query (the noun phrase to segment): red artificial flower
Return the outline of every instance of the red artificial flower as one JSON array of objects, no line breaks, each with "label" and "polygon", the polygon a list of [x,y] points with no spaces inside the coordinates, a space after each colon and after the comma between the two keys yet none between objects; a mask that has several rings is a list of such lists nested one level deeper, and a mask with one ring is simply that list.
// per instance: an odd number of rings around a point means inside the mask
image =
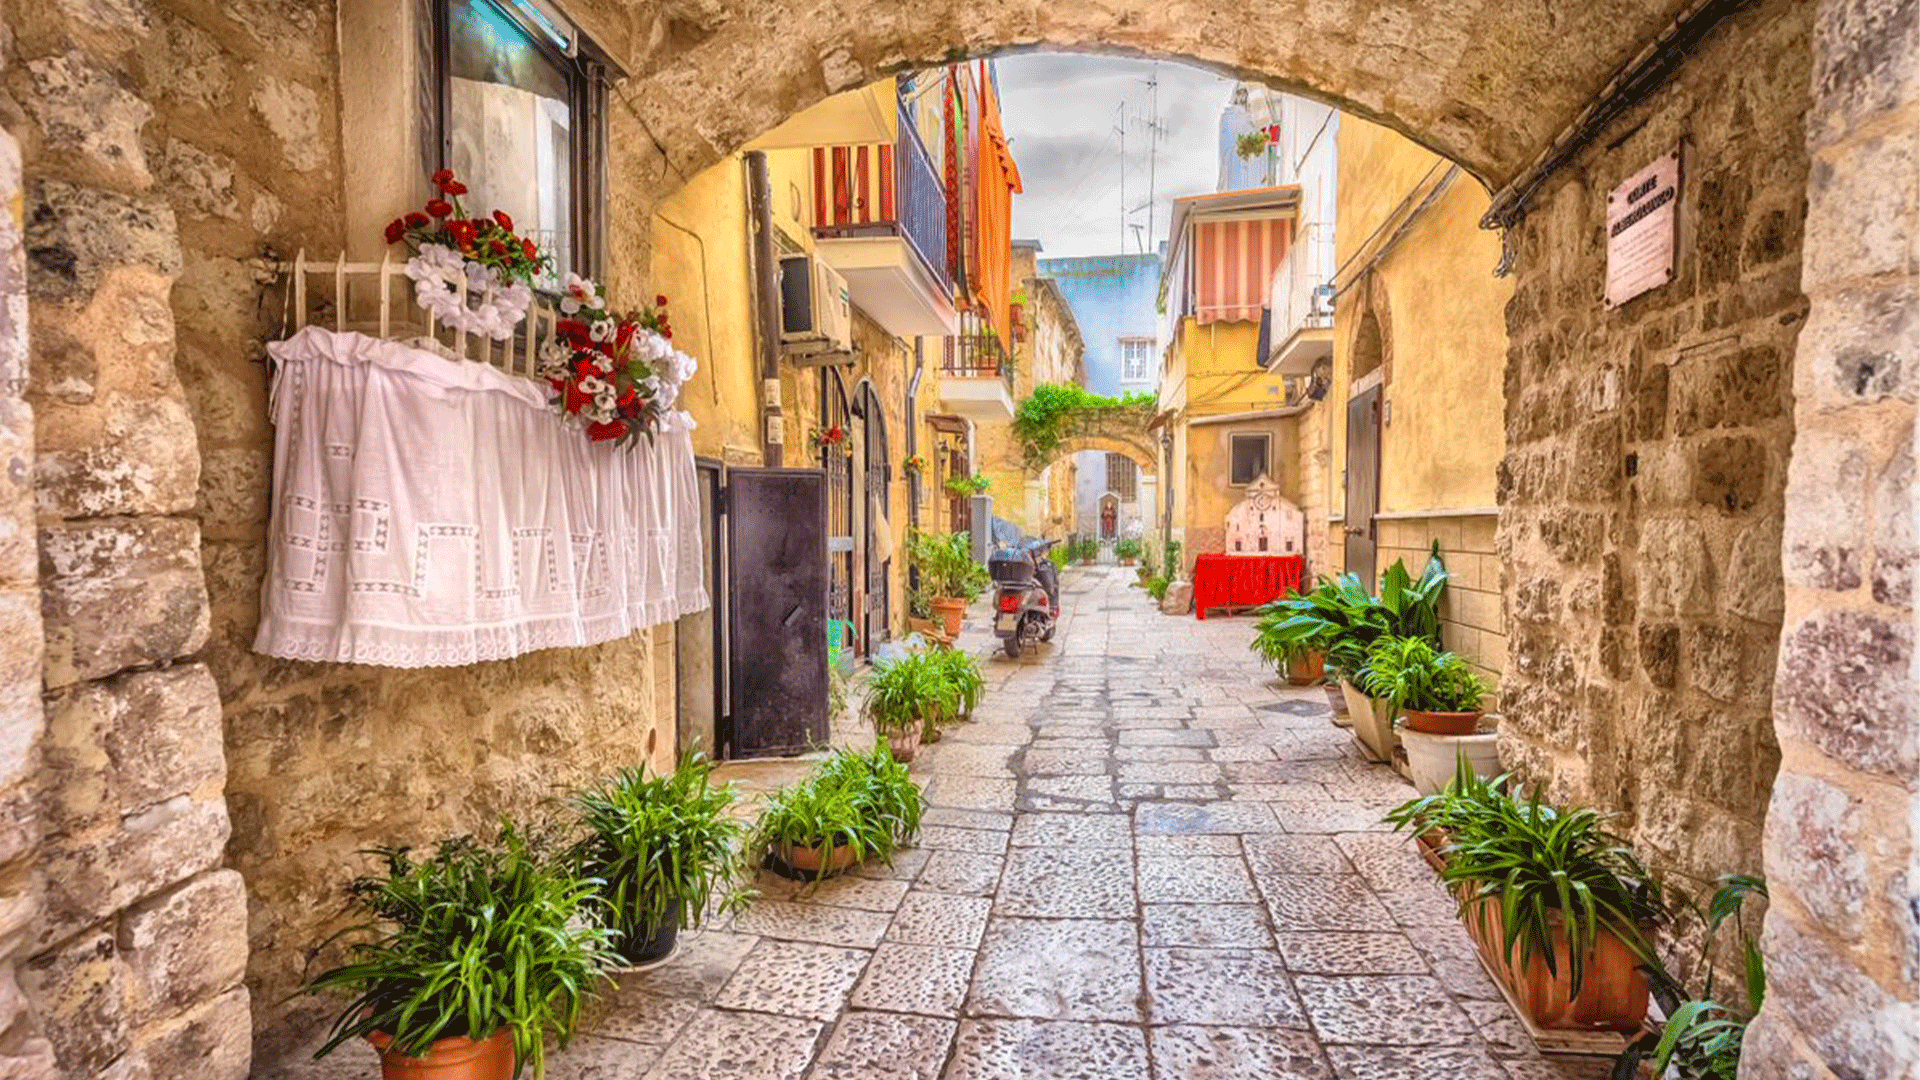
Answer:
[{"label": "red artificial flower", "polygon": [[419,211],[413,211],[406,214],[404,218],[405,225],[409,229],[415,229],[427,226],[431,220],[427,215]]},{"label": "red artificial flower", "polygon": [[403,237],[407,226],[404,219],[395,219],[385,227],[385,241],[390,244],[397,242]]},{"label": "red artificial flower", "polygon": [[638,396],[637,388],[630,384],[616,400],[616,407],[624,411],[630,409],[634,404]]},{"label": "red artificial flower", "polygon": [[585,344],[591,338],[588,326],[581,321],[570,319],[562,319],[557,322],[555,328],[556,335],[569,343],[577,346]]},{"label": "red artificial flower", "polygon": [[441,190],[446,194],[454,196],[463,195],[468,193],[467,185],[456,180],[450,179],[441,185]]},{"label": "red artificial flower", "polygon": [[430,180],[437,187],[444,191],[447,184],[454,182],[454,173],[449,169],[440,169],[431,175]]},{"label": "red artificial flower", "polygon": [[627,421],[620,419],[605,423],[590,423],[585,430],[592,441],[606,441],[620,438],[627,434],[629,427]]},{"label": "red artificial flower", "polygon": [[660,331],[660,336],[668,340],[671,340],[673,336],[671,329],[663,326]]},{"label": "red artificial flower", "polygon": [[495,240],[491,244],[491,249],[494,255],[501,257],[505,257],[508,250],[507,246],[503,242]]},{"label": "red artificial flower", "polygon": [[668,305],[668,299],[665,294],[657,294],[655,298],[655,306],[662,309]]},{"label": "red artificial flower", "polygon": [[426,204],[425,211],[435,218],[446,218],[454,212],[451,204],[443,199],[435,198]]},{"label": "red artificial flower", "polygon": [[470,249],[477,238],[477,232],[469,221],[453,220],[447,223],[448,231],[463,250]]},{"label": "red artificial flower", "polygon": [[587,404],[591,402],[592,398],[581,391],[576,384],[570,384],[565,388],[564,395],[563,408],[570,414],[577,413]]},{"label": "red artificial flower", "polygon": [[839,426],[835,426],[827,430],[825,438],[828,443],[838,443],[845,438],[845,433]]},{"label": "red artificial flower", "polygon": [[523,239],[521,241],[523,250],[527,259],[531,261],[538,259],[538,251],[535,242],[531,239]]},{"label": "red artificial flower", "polygon": [[624,347],[628,345],[638,329],[638,323],[630,321],[622,321],[618,326],[615,340],[618,346]]},{"label": "red artificial flower", "polygon": [[507,213],[496,208],[492,213],[492,218],[504,230],[509,232],[513,231],[514,227],[512,220]]}]

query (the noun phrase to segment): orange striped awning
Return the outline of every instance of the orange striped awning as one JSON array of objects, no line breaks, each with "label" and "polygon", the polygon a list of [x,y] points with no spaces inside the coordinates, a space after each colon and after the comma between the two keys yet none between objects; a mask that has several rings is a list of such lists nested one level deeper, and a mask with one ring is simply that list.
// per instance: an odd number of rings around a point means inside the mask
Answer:
[{"label": "orange striped awning", "polygon": [[1286,254],[1293,226],[1290,216],[1197,222],[1193,231],[1189,269],[1196,321],[1201,325],[1219,322],[1259,322],[1269,295],[1274,272]]}]

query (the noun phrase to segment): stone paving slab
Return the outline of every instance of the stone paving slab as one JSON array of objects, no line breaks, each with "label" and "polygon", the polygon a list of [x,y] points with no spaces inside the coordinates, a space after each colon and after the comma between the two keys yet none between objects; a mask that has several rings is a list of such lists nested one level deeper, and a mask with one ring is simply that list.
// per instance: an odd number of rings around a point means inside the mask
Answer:
[{"label": "stone paving slab", "polygon": [[[549,1061],[554,1080],[1586,1080],[1605,1077],[1604,1062],[1542,1058],[1480,967],[1447,897],[1405,836],[1389,832],[1378,817],[1412,792],[1391,769],[1361,761],[1349,732],[1331,726],[1323,690],[1286,688],[1246,648],[1250,619],[1179,620],[1157,614],[1119,572],[1070,570],[1066,621],[1055,644],[1014,661],[995,654],[977,615],[960,645],[981,655],[989,689],[975,720],[952,727],[913,767],[931,802],[918,844],[818,887],[762,877],[763,897],[746,913],[683,936],[679,954],[656,969],[623,976],[573,1049]],[[290,1073],[276,1080],[372,1077],[370,1053],[333,1069]],[[757,794],[805,768],[792,762],[744,770]]]}]

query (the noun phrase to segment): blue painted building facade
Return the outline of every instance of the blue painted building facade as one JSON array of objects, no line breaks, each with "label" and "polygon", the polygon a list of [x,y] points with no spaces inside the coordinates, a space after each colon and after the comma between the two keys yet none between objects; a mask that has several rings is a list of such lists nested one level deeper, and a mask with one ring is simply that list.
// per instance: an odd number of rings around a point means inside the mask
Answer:
[{"label": "blue painted building facade", "polygon": [[1056,280],[1080,326],[1085,345],[1086,387],[1095,393],[1112,396],[1127,392],[1150,392],[1157,387],[1159,371],[1159,343],[1155,341],[1158,320],[1156,306],[1162,258],[1156,253],[1038,259],[1038,275]]}]

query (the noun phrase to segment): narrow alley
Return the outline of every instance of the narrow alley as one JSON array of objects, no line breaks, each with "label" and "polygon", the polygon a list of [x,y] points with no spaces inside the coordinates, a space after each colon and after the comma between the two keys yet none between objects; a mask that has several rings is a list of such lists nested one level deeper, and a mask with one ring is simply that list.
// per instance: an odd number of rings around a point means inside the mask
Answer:
[{"label": "narrow alley", "polygon": [[[1406,838],[1383,830],[1380,814],[1413,794],[1391,769],[1360,761],[1348,732],[1332,725],[1321,688],[1288,689],[1246,648],[1251,620],[1163,617],[1119,566],[1071,569],[1064,582],[1066,619],[1056,643],[1016,663],[992,652],[985,636],[962,642],[984,656],[990,687],[977,716],[922,752],[913,769],[931,804],[921,839],[894,859],[806,889],[761,873],[762,898],[737,919],[685,936],[677,956],[648,972],[624,976],[548,1074],[561,1080],[1218,1080],[1233,1078],[1556,1080],[1606,1076],[1604,1058],[1547,1060],[1536,1053],[1479,965],[1447,899]],[[372,1053],[356,1051],[286,1076],[376,1076]]]}]

